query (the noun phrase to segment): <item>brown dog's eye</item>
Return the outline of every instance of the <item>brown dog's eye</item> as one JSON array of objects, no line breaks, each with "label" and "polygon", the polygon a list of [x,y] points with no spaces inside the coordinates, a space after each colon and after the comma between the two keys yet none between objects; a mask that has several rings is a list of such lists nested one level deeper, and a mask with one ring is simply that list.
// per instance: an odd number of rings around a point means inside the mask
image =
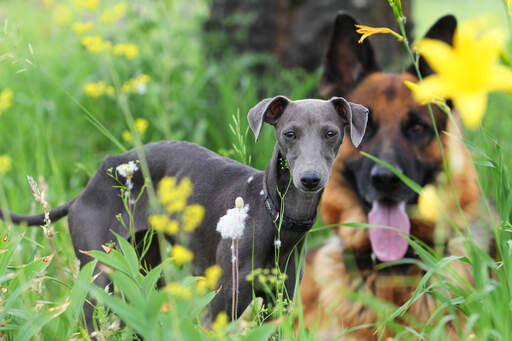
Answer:
[{"label": "brown dog's eye", "polygon": [[411,131],[416,134],[420,134],[424,132],[425,131],[425,127],[423,125],[419,124],[415,124],[411,127]]}]

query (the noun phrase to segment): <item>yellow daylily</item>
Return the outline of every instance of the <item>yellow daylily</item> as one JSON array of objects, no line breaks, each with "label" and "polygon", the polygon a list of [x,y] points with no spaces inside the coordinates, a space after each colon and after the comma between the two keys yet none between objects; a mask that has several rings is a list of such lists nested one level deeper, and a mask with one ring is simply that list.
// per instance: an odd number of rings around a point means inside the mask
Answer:
[{"label": "yellow daylily", "polygon": [[503,33],[497,29],[487,30],[482,30],[482,20],[465,22],[457,28],[454,36],[453,47],[439,40],[425,39],[420,40],[416,46],[419,52],[426,60],[436,73],[427,77],[412,89],[416,100],[422,103],[436,97],[451,98],[455,106],[460,113],[464,123],[469,129],[474,129],[480,125],[487,106],[487,94],[492,91],[499,90],[512,91],[512,70],[497,63],[504,37]]},{"label": "yellow daylily", "polygon": [[358,42],[359,43],[361,43],[368,37],[375,34],[391,34],[395,36],[398,40],[402,41],[404,39],[401,35],[394,31],[386,27],[372,27],[364,25],[357,25],[356,23],[355,27],[358,28],[356,32],[362,35]]}]

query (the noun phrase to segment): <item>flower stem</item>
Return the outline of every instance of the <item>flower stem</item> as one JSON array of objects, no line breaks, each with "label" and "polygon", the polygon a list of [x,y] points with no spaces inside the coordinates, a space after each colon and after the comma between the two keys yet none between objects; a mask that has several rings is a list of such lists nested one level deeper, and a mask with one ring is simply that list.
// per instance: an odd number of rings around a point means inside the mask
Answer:
[{"label": "flower stem", "polygon": [[234,321],[235,319],[235,275],[236,277],[235,270],[235,248],[234,243],[235,245],[235,239],[232,239],[231,249],[232,257],[232,303],[231,320]]},{"label": "flower stem", "polygon": [[235,265],[236,275],[236,280],[235,303],[235,317],[239,316],[238,315],[238,308],[239,288],[239,263],[238,265],[239,259],[239,239],[237,238],[235,243],[236,243],[235,247],[236,267]]}]

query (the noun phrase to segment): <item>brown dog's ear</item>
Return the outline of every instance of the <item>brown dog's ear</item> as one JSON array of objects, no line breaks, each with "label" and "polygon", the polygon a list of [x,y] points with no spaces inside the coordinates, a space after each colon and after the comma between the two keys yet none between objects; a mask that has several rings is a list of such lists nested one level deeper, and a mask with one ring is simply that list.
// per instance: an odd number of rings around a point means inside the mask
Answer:
[{"label": "brown dog's ear", "polygon": [[364,40],[361,44],[357,43],[361,36],[356,32],[356,26],[357,22],[354,18],[347,14],[339,11],[331,31],[331,34],[323,64],[323,73],[319,88],[319,93],[321,97],[326,99],[332,96],[346,96],[365,75],[379,70],[372,47],[368,40]]},{"label": "brown dog's ear", "polygon": [[257,104],[249,111],[248,115],[248,119],[249,125],[255,136],[256,142],[264,122],[275,125],[281,116],[284,111],[290,100],[284,96],[277,96],[273,98],[268,98],[261,101]]},{"label": "brown dog's ear", "polygon": [[[440,40],[450,45],[453,45],[453,38],[457,25],[456,18],[452,15],[446,15],[441,18],[434,24],[432,26],[426,34],[425,38]],[[419,62],[419,70],[422,77],[426,77],[434,72],[426,62],[423,57],[420,57]],[[406,71],[417,77],[417,74],[413,64]]]},{"label": "brown dog's ear", "polygon": [[330,100],[336,110],[343,118],[346,123],[350,128],[350,136],[352,143],[355,147],[358,147],[364,136],[367,124],[368,118],[368,109],[361,105],[350,102],[341,97],[334,97]]}]

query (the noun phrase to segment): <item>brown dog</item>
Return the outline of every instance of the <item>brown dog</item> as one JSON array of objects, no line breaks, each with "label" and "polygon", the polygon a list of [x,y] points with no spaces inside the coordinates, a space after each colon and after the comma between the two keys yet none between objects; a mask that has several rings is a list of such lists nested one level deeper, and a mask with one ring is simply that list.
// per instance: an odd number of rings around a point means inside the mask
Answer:
[{"label": "brown dog", "polygon": [[[322,97],[343,96],[370,109],[367,131],[359,148],[389,163],[422,186],[436,182],[442,174],[442,159],[427,107],[416,104],[403,81],[418,82],[412,67],[402,74],[390,74],[379,71],[371,44],[366,40],[360,45],[354,26],[357,22],[351,16],[341,13],[336,18],[326,56],[320,91]],[[326,337],[335,337],[347,329],[366,324],[373,324],[386,318],[394,308],[386,310],[387,316],[379,316],[376,310],[347,295],[354,292],[386,302],[395,307],[402,305],[410,298],[424,272],[418,266],[403,264],[376,270],[376,263],[418,257],[406,241],[393,230],[374,228],[369,229],[339,226],[335,237],[307,255],[307,263],[301,289],[306,324]],[[345,139],[333,169],[322,199],[321,210],[325,224],[357,222],[391,226],[420,239],[432,247],[441,245],[442,252],[447,255],[465,254],[450,225],[430,222],[420,218],[416,207],[418,196],[391,172],[362,155]],[[474,169],[459,140],[441,133],[442,143],[448,154],[455,190],[466,216],[475,217],[479,193]],[[435,299],[429,295],[423,295],[407,311],[409,318],[425,324],[437,308]],[[456,25],[454,16],[445,16],[433,25],[425,36],[451,44]],[[440,132],[457,130],[441,110],[433,106],[436,124]],[[346,337],[360,340],[377,340],[374,327],[366,327],[349,333]],[[470,269],[461,262],[454,266],[462,277],[471,280]],[[433,71],[420,58],[420,71],[425,77]],[[443,201],[447,208],[456,207],[455,198]],[[393,335],[391,330],[386,330],[385,336]]]}]

